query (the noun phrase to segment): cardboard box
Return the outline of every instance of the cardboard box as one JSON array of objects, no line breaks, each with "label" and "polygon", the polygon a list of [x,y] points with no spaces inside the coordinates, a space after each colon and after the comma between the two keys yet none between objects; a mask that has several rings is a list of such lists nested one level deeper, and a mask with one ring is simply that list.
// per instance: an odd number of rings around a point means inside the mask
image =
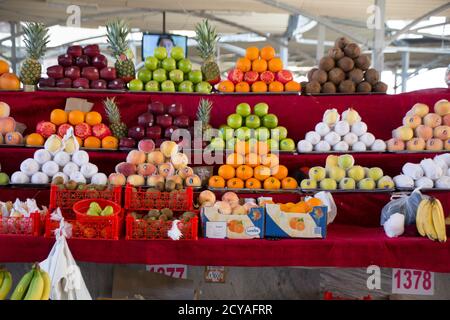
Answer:
[{"label": "cardboard box", "polygon": [[201,211],[201,218],[203,234],[203,237],[207,238],[228,239],[257,239],[264,238],[264,226],[265,216],[263,207],[251,208],[250,212],[246,215],[228,215],[220,214],[217,208],[211,207],[204,207]]},{"label": "cardboard box", "polygon": [[327,216],[327,206],[320,206],[314,207],[312,211],[308,213],[298,213],[282,212],[279,204],[266,204],[266,215],[265,236],[268,237],[291,238],[326,238]]}]

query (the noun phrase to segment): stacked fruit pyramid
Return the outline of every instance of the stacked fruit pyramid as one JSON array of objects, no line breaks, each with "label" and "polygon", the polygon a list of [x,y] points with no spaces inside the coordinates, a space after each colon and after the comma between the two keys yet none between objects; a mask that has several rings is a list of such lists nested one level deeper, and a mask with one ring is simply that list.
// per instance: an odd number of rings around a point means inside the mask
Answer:
[{"label": "stacked fruit pyramid", "polygon": [[250,47],[246,49],[246,56],[238,59],[235,68],[229,71],[228,76],[228,80],[222,81],[218,86],[218,90],[222,92],[243,92],[241,93],[252,92],[258,93],[265,92],[299,92],[301,88],[299,83],[293,80],[293,76],[291,72],[283,69],[284,67],[281,58],[275,56],[275,49],[269,45],[260,50],[256,47]]},{"label": "stacked fruit pyramid", "polygon": [[327,157],[325,167],[316,166],[309,169],[309,179],[303,179],[301,182],[301,189],[306,191],[319,189],[326,190],[334,190],[338,189],[347,190],[352,190],[356,189],[363,190],[386,189],[394,189],[394,183],[391,177],[384,175],[382,169],[377,167],[369,168],[365,168],[356,164],[353,156],[347,154],[338,156],[332,155]]},{"label": "stacked fruit pyramid", "polygon": [[17,123],[14,118],[10,116],[10,106],[4,102],[0,102],[0,144],[15,145],[23,145],[23,138],[21,133],[17,129]]},{"label": "stacked fruit pyramid", "polygon": [[434,106],[434,113],[430,112],[429,106],[422,103],[416,103],[403,119],[403,126],[399,127],[393,131],[393,138],[387,141],[388,150],[393,152],[406,150],[411,151],[420,151],[424,150],[435,151],[450,150],[450,102],[444,99],[436,102]]},{"label": "stacked fruit pyramid", "polygon": [[328,55],[322,58],[319,63],[319,68],[314,68],[309,71],[308,76],[308,82],[302,85],[304,93],[310,94],[329,93],[342,93],[351,94],[356,92],[360,93],[375,92],[387,92],[387,85],[380,81],[380,75],[378,71],[370,67],[371,62],[369,56],[361,54],[361,48],[355,43],[351,43],[346,37],[340,37],[335,42],[335,47],[329,50]]},{"label": "stacked fruit pyramid", "polygon": [[9,72],[10,68],[8,62],[5,61],[0,59],[0,90],[19,90],[20,88],[20,81],[18,77],[13,73]]}]

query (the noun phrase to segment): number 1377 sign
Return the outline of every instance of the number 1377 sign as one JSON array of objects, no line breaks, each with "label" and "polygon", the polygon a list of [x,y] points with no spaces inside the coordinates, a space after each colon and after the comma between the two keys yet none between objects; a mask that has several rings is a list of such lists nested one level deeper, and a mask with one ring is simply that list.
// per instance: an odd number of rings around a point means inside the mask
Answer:
[{"label": "number 1377 sign", "polygon": [[432,272],[419,270],[405,269],[393,269],[392,282],[392,293],[402,294],[423,295],[434,295],[434,273]]}]

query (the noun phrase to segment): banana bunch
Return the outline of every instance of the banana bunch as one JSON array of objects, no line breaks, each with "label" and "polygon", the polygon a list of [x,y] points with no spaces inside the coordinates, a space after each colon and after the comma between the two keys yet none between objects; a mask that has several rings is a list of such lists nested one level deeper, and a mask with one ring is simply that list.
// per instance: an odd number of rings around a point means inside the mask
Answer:
[{"label": "banana bunch", "polygon": [[426,236],[433,241],[438,240],[441,242],[446,242],[447,238],[446,233],[446,225],[444,213],[441,203],[438,199],[432,197],[428,197],[430,198],[424,199],[420,202],[417,210],[416,219],[416,225],[419,232],[421,236]]},{"label": "banana bunch", "polygon": [[51,281],[47,272],[41,269],[37,263],[36,263],[29,272],[24,275],[17,285],[15,289],[10,298],[12,300],[48,300],[50,296]]},{"label": "banana bunch", "polygon": [[0,300],[4,300],[8,294],[12,286],[12,277],[10,272],[5,269],[0,269]]}]

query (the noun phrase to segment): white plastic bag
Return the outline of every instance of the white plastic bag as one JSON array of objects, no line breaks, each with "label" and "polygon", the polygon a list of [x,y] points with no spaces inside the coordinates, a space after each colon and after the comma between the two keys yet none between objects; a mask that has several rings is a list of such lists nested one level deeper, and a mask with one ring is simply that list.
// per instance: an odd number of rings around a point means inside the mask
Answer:
[{"label": "white plastic bag", "polygon": [[384,225],[391,215],[398,213],[405,215],[405,224],[408,225],[415,224],[415,220],[418,206],[421,201],[425,196],[418,190],[420,189],[415,189],[410,195],[403,193],[391,195],[391,201],[384,206],[381,213],[380,225]]},{"label": "white plastic bag", "polygon": [[408,176],[414,180],[416,180],[424,176],[424,173],[422,168],[419,164],[407,163],[402,167],[402,171],[404,175]]},{"label": "white plastic bag", "polygon": [[327,206],[327,224],[329,224],[333,222],[337,214],[337,207],[331,193],[326,191],[322,191],[315,194],[314,197],[321,200],[323,204]]},{"label": "white plastic bag", "polygon": [[393,237],[397,237],[403,234],[404,233],[405,217],[403,214],[398,213],[394,213],[394,214],[390,216],[388,220],[383,225],[386,235],[391,238]]}]

